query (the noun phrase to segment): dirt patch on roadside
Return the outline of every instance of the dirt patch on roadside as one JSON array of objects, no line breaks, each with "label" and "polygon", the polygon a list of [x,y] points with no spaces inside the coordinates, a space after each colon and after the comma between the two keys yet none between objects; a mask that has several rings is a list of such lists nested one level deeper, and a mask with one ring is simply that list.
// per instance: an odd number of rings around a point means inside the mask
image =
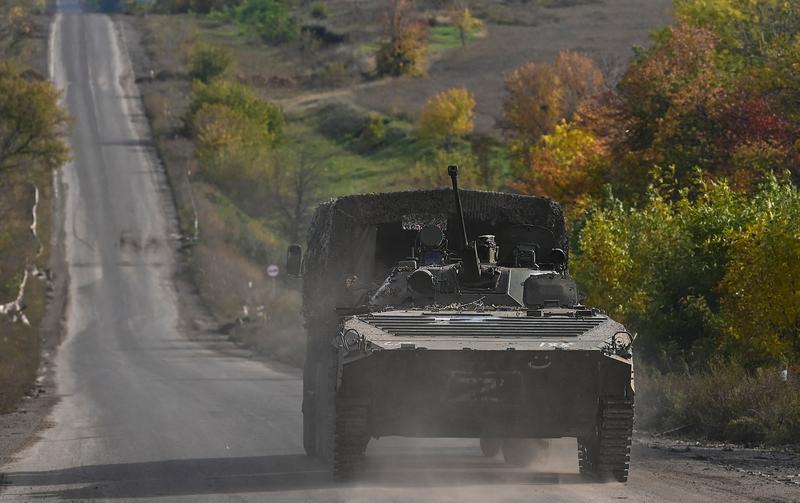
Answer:
[{"label": "dirt patch on roadside", "polygon": [[710,490],[716,497],[708,500],[715,500],[723,495],[728,495],[728,501],[758,501],[791,502],[800,501],[800,452],[789,449],[777,450],[741,447],[729,444],[709,444],[656,437],[643,433],[636,433],[632,455],[632,478],[629,485],[635,488],[642,482],[647,482],[649,491],[657,492],[658,488],[662,488],[666,500],[670,495],[671,487],[687,485],[696,487],[699,494]]}]

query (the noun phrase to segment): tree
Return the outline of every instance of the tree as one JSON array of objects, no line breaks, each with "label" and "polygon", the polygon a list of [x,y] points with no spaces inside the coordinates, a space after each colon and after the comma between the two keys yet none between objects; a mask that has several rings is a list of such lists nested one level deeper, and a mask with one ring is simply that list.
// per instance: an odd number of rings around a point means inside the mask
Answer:
[{"label": "tree", "polygon": [[19,42],[23,38],[31,35],[34,30],[34,22],[29,12],[22,5],[16,5],[8,11],[6,22],[0,29],[0,41],[9,37],[12,46]]},{"label": "tree", "polygon": [[421,110],[417,128],[420,137],[435,141],[450,140],[467,135],[474,129],[473,121],[475,101],[471,93],[465,88],[453,88],[437,94],[428,99]]},{"label": "tree", "polygon": [[461,2],[457,2],[450,10],[450,17],[454,25],[458,28],[460,40],[462,47],[466,47],[467,37],[468,33],[481,30],[484,28],[484,24],[481,20],[474,17],[468,7]]},{"label": "tree", "polygon": [[514,70],[505,79],[506,96],[503,103],[504,119],[504,127],[513,134],[525,150],[537,142],[542,135],[550,133],[562,119],[570,119],[584,101],[600,93],[605,83],[602,74],[589,57],[575,52],[561,52],[553,64],[539,63],[529,63]]},{"label": "tree", "polygon": [[600,196],[603,192],[608,171],[608,151],[605,143],[589,131],[571,123],[565,121],[555,127],[554,133],[543,136],[540,143],[531,150],[530,165],[517,181],[510,184],[513,189],[522,193],[547,196],[561,202],[570,203],[568,207],[570,214],[576,215],[583,211],[591,196]]},{"label": "tree", "polygon": [[722,284],[722,307],[728,335],[724,345],[731,351],[741,356],[749,367],[767,363],[781,363],[800,356],[800,268],[797,259],[800,255],[800,230],[797,225],[800,214],[800,191],[789,181],[769,177],[753,200],[753,220],[742,229],[732,234],[730,258]]},{"label": "tree", "polygon": [[289,242],[300,242],[311,216],[314,206],[318,203],[321,190],[326,182],[326,169],[334,154],[320,153],[312,154],[305,149],[297,150],[289,148],[283,148],[275,153],[269,185],[272,197],[272,203],[281,216],[277,221],[277,225]]},{"label": "tree", "polygon": [[565,90],[561,80],[549,64],[535,63],[529,63],[512,71],[505,79],[506,96],[503,103],[504,119],[504,127],[509,130],[525,145],[530,145],[534,143],[544,134],[548,133],[563,117],[564,113],[563,102],[565,95]]},{"label": "tree", "polygon": [[427,49],[426,42],[428,29],[424,22],[412,16],[412,0],[390,0],[389,9],[383,20],[383,38],[376,54],[376,66],[379,74],[391,76],[412,75],[423,75],[427,56]]},{"label": "tree", "polygon": [[562,106],[564,118],[569,120],[576,113],[583,102],[601,93],[605,85],[605,78],[592,59],[584,54],[570,51],[561,51],[553,64],[553,70],[559,78],[564,89]]},{"label": "tree", "polygon": [[62,136],[69,121],[68,114],[60,107],[58,91],[47,81],[23,78],[16,67],[8,63],[0,63],[0,173],[24,167],[32,168],[41,166],[49,169],[56,168],[68,160],[69,151]]},{"label": "tree", "polygon": [[221,104],[204,104],[195,115],[193,127],[197,146],[197,156],[201,163],[201,175],[221,186],[236,193],[252,192],[267,185],[270,166],[269,161],[270,144],[264,140],[264,135],[259,133],[259,128],[251,119],[241,112]]}]

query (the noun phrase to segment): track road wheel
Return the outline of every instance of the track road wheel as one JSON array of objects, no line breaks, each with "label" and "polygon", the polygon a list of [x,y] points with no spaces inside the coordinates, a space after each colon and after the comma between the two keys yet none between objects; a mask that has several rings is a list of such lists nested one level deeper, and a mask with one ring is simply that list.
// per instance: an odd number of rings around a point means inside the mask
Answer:
[{"label": "track road wheel", "polygon": [[546,461],[549,456],[549,452],[550,444],[549,440],[543,439],[507,438],[502,440],[502,450],[504,459],[507,464],[514,466],[523,467],[528,465],[535,461],[540,462]]},{"label": "track road wheel", "polygon": [[336,414],[334,430],[334,439],[332,462],[333,480],[340,481],[352,480],[363,461],[365,450],[369,440],[369,436],[367,423],[368,417],[368,405],[366,401],[341,398],[336,399]]},{"label": "track road wheel", "polygon": [[495,457],[499,453],[501,449],[502,443],[501,439],[495,438],[480,438],[480,447],[482,452],[485,457],[491,458]]},{"label": "track road wheel", "polygon": [[634,415],[633,400],[620,398],[618,399],[607,399],[602,402],[600,412],[594,434],[589,437],[582,437],[578,439],[579,462],[580,473],[597,477],[602,480],[624,482],[628,479],[630,452]]}]

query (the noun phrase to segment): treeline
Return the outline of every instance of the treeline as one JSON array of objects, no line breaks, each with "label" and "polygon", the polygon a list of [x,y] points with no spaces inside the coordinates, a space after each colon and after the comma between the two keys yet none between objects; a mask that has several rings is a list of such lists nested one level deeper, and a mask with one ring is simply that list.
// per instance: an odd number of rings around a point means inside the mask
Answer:
[{"label": "treeline", "polygon": [[800,80],[797,73],[800,57],[800,3],[776,1],[753,2],[734,0],[703,1],[681,0],[675,3],[677,24],[654,34],[654,46],[638,55],[615,88],[580,104],[576,113],[533,147],[530,166],[514,186],[520,190],[545,193],[565,201],[579,201],[588,212],[574,218],[575,270],[592,301],[608,309],[642,334],[640,346],[645,355],[666,365],[679,359],[698,367],[720,355],[738,361],[750,369],[762,365],[795,365],[800,355],[800,234],[794,224],[800,216],[796,183],[800,174]]}]

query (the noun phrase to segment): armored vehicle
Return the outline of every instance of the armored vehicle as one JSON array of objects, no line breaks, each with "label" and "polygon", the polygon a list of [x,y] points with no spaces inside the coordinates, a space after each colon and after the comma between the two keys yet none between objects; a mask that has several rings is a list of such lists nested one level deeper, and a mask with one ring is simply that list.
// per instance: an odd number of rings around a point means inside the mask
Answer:
[{"label": "armored vehicle", "polygon": [[299,274],[302,262],[304,309],[308,337],[303,388],[303,428],[305,452],[330,461],[336,479],[348,479],[358,469],[370,439],[385,436],[477,438],[485,455],[496,456],[501,450],[507,462],[521,465],[542,454],[551,438],[577,437],[580,472],[606,479],[627,481],[633,418],[632,335],[601,311],[581,305],[576,285],[568,273],[568,246],[561,207],[549,199],[501,193],[458,191],[456,166],[448,168],[454,189],[347,196],[320,205],[312,220],[305,258],[297,244],[290,247],[287,268]]}]

